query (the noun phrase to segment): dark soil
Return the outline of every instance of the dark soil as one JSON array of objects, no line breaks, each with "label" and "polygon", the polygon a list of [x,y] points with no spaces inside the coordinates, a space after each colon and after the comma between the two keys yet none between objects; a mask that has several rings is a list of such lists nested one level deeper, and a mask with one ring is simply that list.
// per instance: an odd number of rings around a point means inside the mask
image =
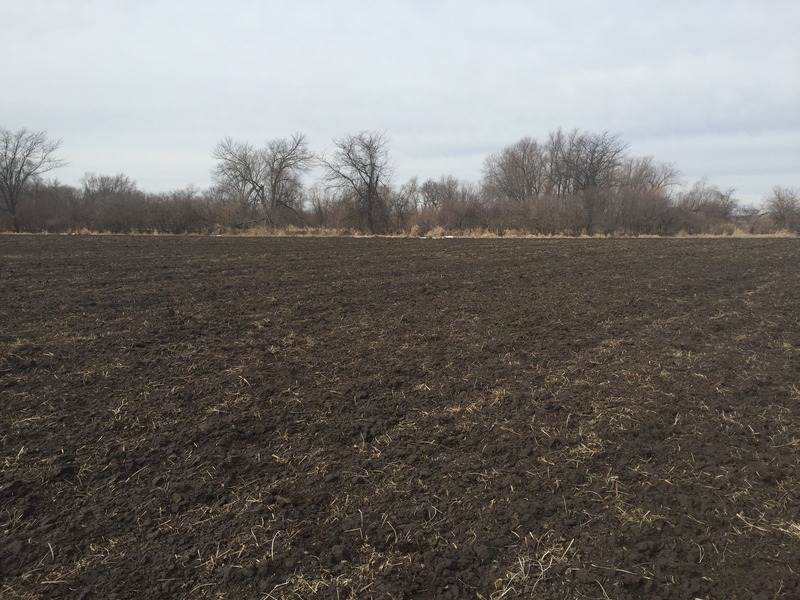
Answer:
[{"label": "dark soil", "polygon": [[800,592],[800,246],[794,239],[632,240],[446,240],[0,236],[0,598],[432,598],[797,599]]}]

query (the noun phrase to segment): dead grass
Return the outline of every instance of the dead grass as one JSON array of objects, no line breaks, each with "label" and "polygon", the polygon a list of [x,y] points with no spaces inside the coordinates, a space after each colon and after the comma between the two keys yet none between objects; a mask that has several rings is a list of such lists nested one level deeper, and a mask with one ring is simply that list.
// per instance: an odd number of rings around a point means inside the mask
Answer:
[{"label": "dead grass", "polygon": [[500,600],[507,597],[535,597],[537,587],[561,575],[569,564],[574,569],[577,547],[575,539],[566,540],[557,536],[552,530],[537,536],[530,532],[513,551],[515,556],[505,574],[495,581],[495,591],[488,596],[489,600]]},{"label": "dead grass", "polygon": [[736,227],[728,227],[717,233],[690,233],[683,231],[670,235],[615,233],[590,234],[582,232],[533,233],[517,229],[496,229],[482,228],[463,230],[451,230],[438,225],[424,233],[416,227],[406,231],[383,234],[372,234],[349,228],[342,228],[289,226],[277,228],[269,228],[262,225],[247,228],[217,227],[211,233],[171,234],[158,231],[136,231],[120,233],[91,230],[85,227],[64,233],[30,232],[16,233],[8,231],[0,232],[0,235],[16,236],[33,235],[125,236],[201,236],[210,235],[214,237],[299,237],[408,238],[441,239],[450,238],[479,239],[496,239],[501,238],[520,239],[671,239],[764,238],[798,238],[798,233],[785,230],[763,233],[752,233]]}]

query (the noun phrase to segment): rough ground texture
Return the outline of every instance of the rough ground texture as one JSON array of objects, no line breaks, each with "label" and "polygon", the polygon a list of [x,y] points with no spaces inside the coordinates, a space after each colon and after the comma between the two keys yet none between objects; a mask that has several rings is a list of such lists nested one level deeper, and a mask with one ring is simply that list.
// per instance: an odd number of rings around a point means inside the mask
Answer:
[{"label": "rough ground texture", "polygon": [[0,236],[0,598],[432,598],[797,599],[800,593],[800,250],[797,240],[434,240]]}]

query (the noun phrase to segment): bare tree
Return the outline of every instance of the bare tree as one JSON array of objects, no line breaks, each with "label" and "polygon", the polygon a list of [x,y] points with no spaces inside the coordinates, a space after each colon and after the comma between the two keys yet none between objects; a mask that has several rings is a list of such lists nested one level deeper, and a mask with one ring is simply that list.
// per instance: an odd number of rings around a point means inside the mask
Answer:
[{"label": "bare tree", "polygon": [[408,181],[397,189],[388,189],[387,192],[389,215],[392,222],[391,227],[393,231],[402,231],[407,228],[408,220],[411,215],[417,211],[420,203],[420,191],[417,178],[413,177]]},{"label": "bare tree", "polygon": [[566,178],[559,186],[570,194],[579,196],[584,205],[586,219],[585,228],[590,234],[600,229],[607,230],[614,228],[616,212],[611,191],[618,183],[617,171],[623,160],[627,145],[621,141],[619,135],[606,132],[599,134],[585,132],[575,129],[565,136],[559,132],[550,138],[553,142],[558,140],[559,144],[551,145],[550,151],[557,156],[559,177]]},{"label": "bare tree", "polygon": [[48,180],[39,179],[26,186],[24,201],[18,209],[17,220],[20,231],[35,231],[64,232],[77,227],[80,203],[80,191],[74,187],[63,184],[56,179]]},{"label": "bare tree", "polygon": [[262,209],[265,225],[274,228],[278,223],[280,209],[287,209],[297,215],[301,202],[301,176],[313,166],[314,156],[309,149],[305,136],[298,133],[288,139],[282,138],[268,141],[263,148],[256,148],[246,142],[236,142],[229,137],[218,143],[212,155],[218,162],[213,172],[216,183],[227,188]]},{"label": "bare tree", "polygon": [[[581,213],[586,221],[578,228],[590,230],[614,228],[619,210],[614,201],[615,191],[619,184],[618,168],[623,164],[627,147],[616,134],[606,132],[597,134],[575,129],[567,133],[559,129],[551,134],[543,145],[528,136],[492,156],[484,162],[483,177],[483,190],[486,196],[500,206],[509,218],[526,227],[550,230],[555,222],[568,222],[570,230],[574,228],[575,217]],[[576,201],[584,205],[583,211],[575,212],[574,206]]]},{"label": "bare tree", "polygon": [[623,160],[627,145],[621,141],[619,135],[606,132],[596,134],[575,129],[566,134],[560,129],[550,134],[545,150],[548,178],[546,187],[548,194],[559,196],[572,195],[595,188],[610,188],[617,182],[616,172]]},{"label": "bare tree", "polygon": [[331,189],[321,185],[313,185],[307,191],[305,195],[305,209],[311,225],[320,228],[339,227],[336,217],[342,207],[342,200],[339,194],[339,190]]},{"label": "bare tree", "polygon": [[437,224],[449,230],[475,229],[486,225],[486,217],[481,195],[475,186],[452,176],[443,176],[438,180],[430,179],[424,182],[420,188],[420,193],[423,206],[435,212]]},{"label": "bare tree", "polygon": [[227,185],[215,185],[204,191],[203,197],[209,212],[211,222],[224,229],[240,226],[253,220],[254,208],[238,191],[229,189]]},{"label": "bare tree", "polygon": [[800,230],[800,190],[792,188],[788,188],[777,186],[773,188],[771,195],[765,201],[766,206],[775,224],[776,228],[794,231]]},{"label": "bare tree", "polygon": [[663,191],[670,194],[673,188],[680,184],[681,179],[680,172],[674,165],[655,161],[652,156],[645,156],[626,159],[620,165],[618,169],[619,184],[623,187],[646,191]]},{"label": "bare tree", "polygon": [[483,185],[486,192],[490,197],[500,200],[509,200],[522,204],[529,204],[541,194],[546,174],[545,169],[545,158],[543,149],[536,140],[529,137],[524,137],[512,146],[508,146],[499,153],[489,156],[484,163],[483,174]]},{"label": "bare tree", "polygon": [[447,210],[449,204],[455,204],[458,200],[458,194],[461,183],[458,179],[452,176],[443,176],[438,180],[429,179],[421,185],[420,190],[423,206],[434,210],[438,213]]},{"label": "bare tree", "polygon": [[392,172],[388,152],[388,141],[383,133],[363,131],[357,134],[350,134],[334,141],[336,148],[331,158],[322,161],[327,171],[326,179],[331,186],[349,190],[357,201],[359,215],[366,230],[373,234],[385,231],[388,219],[388,209],[385,191],[389,189],[389,183]]},{"label": "bare tree", "polygon": [[109,175],[100,175],[93,173],[86,173],[81,180],[85,202],[109,196],[128,194],[132,194],[138,191],[136,183],[129,177],[122,173],[113,176]]},{"label": "bare tree", "polygon": [[156,231],[176,234],[183,233],[193,233],[208,232],[210,223],[209,206],[203,196],[201,190],[192,184],[184,188],[153,196],[151,204],[151,220]]},{"label": "bare tree", "polygon": [[738,205],[738,201],[734,196],[735,189],[722,190],[714,185],[710,185],[703,179],[694,184],[691,188],[677,195],[675,204],[683,229],[690,233],[712,233],[719,232],[721,227],[728,222],[734,214]]},{"label": "bare tree", "polygon": [[617,187],[609,207],[612,218],[607,220],[614,230],[621,229],[627,233],[636,234],[663,234],[672,209],[671,201],[674,187],[680,183],[680,174],[676,167],[670,164],[655,161],[651,156],[625,158],[617,169]]},{"label": "bare tree", "polygon": [[17,208],[29,185],[40,179],[43,174],[67,164],[55,155],[61,144],[60,140],[49,140],[44,132],[31,132],[23,128],[15,133],[0,127],[0,194],[4,203],[0,208],[10,214],[15,232],[19,232],[19,223],[17,217]]},{"label": "bare tree", "polygon": [[151,214],[151,207],[145,194],[139,190],[134,180],[122,173],[114,175],[104,175],[87,172],[81,180],[82,190],[82,210],[84,223],[90,230],[117,233],[132,231],[146,231],[152,229],[148,221]]}]

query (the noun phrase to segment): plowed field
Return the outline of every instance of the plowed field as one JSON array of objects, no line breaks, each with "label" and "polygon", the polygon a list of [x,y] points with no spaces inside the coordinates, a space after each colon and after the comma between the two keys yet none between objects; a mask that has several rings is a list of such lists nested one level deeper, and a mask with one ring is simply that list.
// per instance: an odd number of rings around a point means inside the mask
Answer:
[{"label": "plowed field", "polygon": [[0,598],[429,598],[798,599],[800,593],[800,243],[793,239],[631,240],[477,240],[0,236]]}]

